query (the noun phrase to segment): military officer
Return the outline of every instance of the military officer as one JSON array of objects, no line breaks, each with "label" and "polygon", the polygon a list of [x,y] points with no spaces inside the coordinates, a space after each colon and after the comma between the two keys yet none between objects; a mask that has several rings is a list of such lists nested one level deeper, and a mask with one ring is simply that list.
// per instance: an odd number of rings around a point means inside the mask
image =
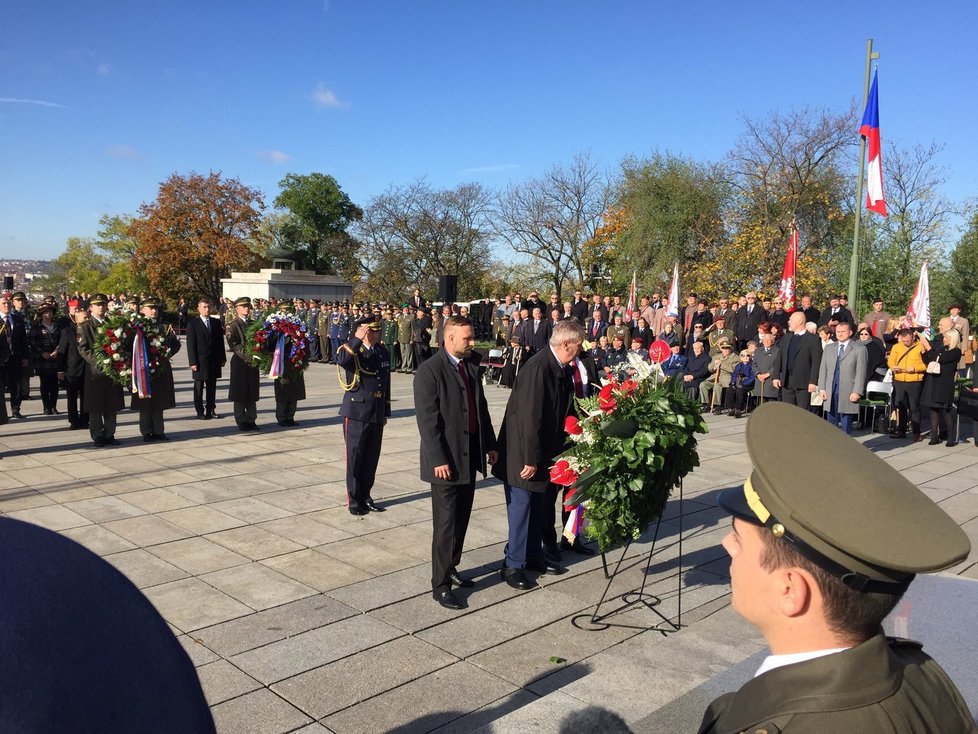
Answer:
[{"label": "military officer", "polygon": [[391,370],[398,371],[399,364],[398,357],[398,332],[399,324],[395,319],[390,308],[387,308],[383,315],[382,326],[382,341],[387,348],[391,355]]},{"label": "military officer", "polygon": [[305,322],[309,339],[309,343],[310,361],[320,361],[319,339],[318,335],[320,308],[317,302],[310,300],[307,306]]},{"label": "military officer", "polygon": [[[166,325],[164,331],[164,344],[163,349],[167,353],[167,357],[160,356],[156,373],[149,378],[150,395],[141,398],[135,391],[131,397],[131,407],[139,411],[139,426],[144,442],[161,441],[169,441],[164,429],[164,410],[176,407],[175,389],[170,358],[180,350],[181,344],[170,325]],[[140,301],[139,308],[142,315],[156,322],[161,304],[157,298],[150,296]]]},{"label": "military officer", "polygon": [[[297,426],[297,422],[294,419],[298,401],[306,399],[306,395],[303,371],[294,375],[277,377],[274,381],[274,393],[276,406],[275,411],[278,426],[287,427]],[[281,313],[292,313],[294,309],[290,302],[284,301],[279,309]]]},{"label": "military officer", "polygon": [[[329,337],[331,345],[331,353],[335,363],[340,345],[348,338],[349,332],[345,325],[348,323],[348,310],[346,306],[340,306],[339,310],[334,311],[330,319],[329,332]],[[341,338],[345,330],[346,336]]]},{"label": "military officer", "polygon": [[122,387],[101,371],[99,367],[100,361],[104,358],[101,352],[95,353],[95,347],[98,330],[105,318],[108,301],[106,294],[98,293],[90,297],[89,304],[92,318],[78,326],[78,350],[85,362],[85,382],[82,411],[89,413],[89,429],[95,447],[120,444],[115,435],[118,412],[124,408],[124,399]]},{"label": "military officer", "polygon": [[722,315],[716,317],[711,325],[706,330],[708,336],[709,348],[709,357],[715,357],[720,354],[720,343],[726,341],[732,344],[734,341],[734,334],[726,325],[727,317]]},{"label": "military officer", "polygon": [[[913,641],[885,637],[880,626],[918,573],[937,572],[968,558],[971,542],[960,526],[910,481],[876,454],[808,411],[787,403],[767,403],[757,409],[748,424],[745,438],[754,469],[743,487],[722,491],[717,503],[732,516],[732,528],[722,543],[731,558],[732,607],[764,635],[771,652],[753,678],[737,692],[725,694],[711,704],[701,724],[700,734],[743,732],[976,732],[975,723],[963,698],[944,670]],[[831,457],[831,481],[821,482],[817,493],[799,477],[826,476],[826,457]],[[782,443],[790,435],[798,447],[789,461],[770,448]]]},{"label": "military officer", "polygon": [[701,402],[705,405],[709,405],[715,415],[722,413],[722,390],[729,385],[733,372],[740,360],[739,355],[734,353],[732,344],[728,341],[721,341],[719,345],[721,354],[713,359],[709,367],[711,375],[701,382],[699,390]]},{"label": "military officer", "polygon": [[402,313],[398,319],[398,340],[399,366],[401,372],[412,373],[415,368],[414,355],[411,342],[415,323],[415,317],[408,305],[403,305]]},{"label": "military officer", "polygon": [[322,363],[329,363],[332,359],[332,351],[329,336],[330,321],[334,311],[338,312],[338,304],[334,303],[330,309],[325,305],[320,309],[317,321],[317,337],[319,344],[319,361]]},{"label": "military officer", "polygon": [[234,303],[236,316],[227,327],[227,343],[232,352],[229,397],[233,403],[235,420],[240,430],[245,431],[259,430],[256,423],[257,415],[257,402],[259,398],[260,380],[259,371],[252,358],[245,350],[246,330],[250,323],[251,301],[249,297],[240,297]]},{"label": "military officer", "polygon": [[381,342],[380,322],[372,313],[354,322],[355,334],[337,350],[336,359],[340,383],[344,393],[340,414],[344,419],[344,435],[346,446],[347,487],[349,512],[354,515],[364,515],[371,511],[384,511],[370,496],[380,455],[384,427],[391,412],[390,389],[390,354]]}]

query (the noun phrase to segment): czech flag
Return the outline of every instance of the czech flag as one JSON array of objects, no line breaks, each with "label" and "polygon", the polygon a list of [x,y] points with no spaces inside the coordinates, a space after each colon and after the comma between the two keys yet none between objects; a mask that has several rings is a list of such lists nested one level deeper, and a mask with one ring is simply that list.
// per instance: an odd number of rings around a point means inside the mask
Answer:
[{"label": "czech flag", "polygon": [[880,136],[877,78],[878,72],[875,72],[869,96],[860,129],[860,135],[868,141],[868,173],[866,207],[878,213],[883,216],[887,216],[886,202],[884,197],[881,160],[881,141]]}]

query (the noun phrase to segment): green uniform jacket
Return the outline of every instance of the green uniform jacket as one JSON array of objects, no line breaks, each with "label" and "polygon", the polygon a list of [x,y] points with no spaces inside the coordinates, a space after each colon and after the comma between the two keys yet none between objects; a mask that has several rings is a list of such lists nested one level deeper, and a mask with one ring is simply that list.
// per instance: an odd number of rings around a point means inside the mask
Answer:
[{"label": "green uniform jacket", "polygon": [[731,734],[745,732],[824,734],[828,732],[952,734],[978,731],[963,698],[942,668],[924,652],[918,642],[885,637],[881,634],[857,646],[841,652],[771,670],[749,681],[739,691],[721,696],[709,706],[700,729],[700,734]]},{"label": "green uniform jacket", "polygon": [[181,343],[171,327],[167,327],[165,342],[170,352],[170,358],[161,360],[156,373],[150,380],[151,397],[140,398],[137,393],[132,393],[130,403],[132,409],[149,409],[155,411],[159,411],[176,407],[174,379],[170,359],[181,349]]},{"label": "green uniform jacket", "polygon": [[260,377],[259,370],[245,353],[244,347],[246,323],[236,317],[227,328],[227,343],[233,354],[230,362],[231,368],[229,392],[229,400],[236,402],[257,402],[259,398],[260,384]]}]

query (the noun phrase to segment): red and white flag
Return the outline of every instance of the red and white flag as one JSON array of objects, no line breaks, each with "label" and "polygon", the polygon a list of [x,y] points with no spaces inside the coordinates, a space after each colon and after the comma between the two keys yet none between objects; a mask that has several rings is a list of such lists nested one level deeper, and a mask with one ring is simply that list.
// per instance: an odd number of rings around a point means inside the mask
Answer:
[{"label": "red and white flag", "polygon": [[796,309],[796,270],[799,246],[799,233],[794,220],[791,221],[791,234],[789,240],[789,244],[785,260],[778,297],[783,302],[785,310],[790,313]]},{"label": "red and white flag", "polygon": [[637,318],[636,297],[636,271],[633,269],[633,278],[631,282],[625,317],[625,321],[630,321],[634,318]]},{"label": "red and white flag", "polygon": [[931,322],[929,291],[929,281],[928,262],[923,262],[917,285],[905,316],[900,326],[912,328],[924,327],[925,335],[929,337]]},{"label": "red and white flag", "polygon": [[877,74],[875,72],[859,134],[867,140],[868,148],[868,167],[866,207],[886,217],[887,211],[883,188],[881,156],[881,143],[879,121],[879,111],[877,85]]}]

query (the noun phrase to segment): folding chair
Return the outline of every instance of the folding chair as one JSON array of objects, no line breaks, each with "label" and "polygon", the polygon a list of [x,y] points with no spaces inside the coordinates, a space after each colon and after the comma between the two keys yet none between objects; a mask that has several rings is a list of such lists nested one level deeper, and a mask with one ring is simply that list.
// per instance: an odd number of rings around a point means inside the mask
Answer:
[{"label": "folding chair", "polygon": [[498,381],[501,369],[504,364],[502,359],[503,349],[490,349],[486,358],[481,362],[480,367],[486,370],[486,384],[492,384],[493,380]]},{"label": "folding chair", "polygon": [[872,416],[870,426],[870,432],[875,431],[877,411],[881,408],[885,409],[889,409],[893,390],[893,382],[871,381],[867,385],[865,397],[858,401],[861,413],[865,411],[872,410]]}]

